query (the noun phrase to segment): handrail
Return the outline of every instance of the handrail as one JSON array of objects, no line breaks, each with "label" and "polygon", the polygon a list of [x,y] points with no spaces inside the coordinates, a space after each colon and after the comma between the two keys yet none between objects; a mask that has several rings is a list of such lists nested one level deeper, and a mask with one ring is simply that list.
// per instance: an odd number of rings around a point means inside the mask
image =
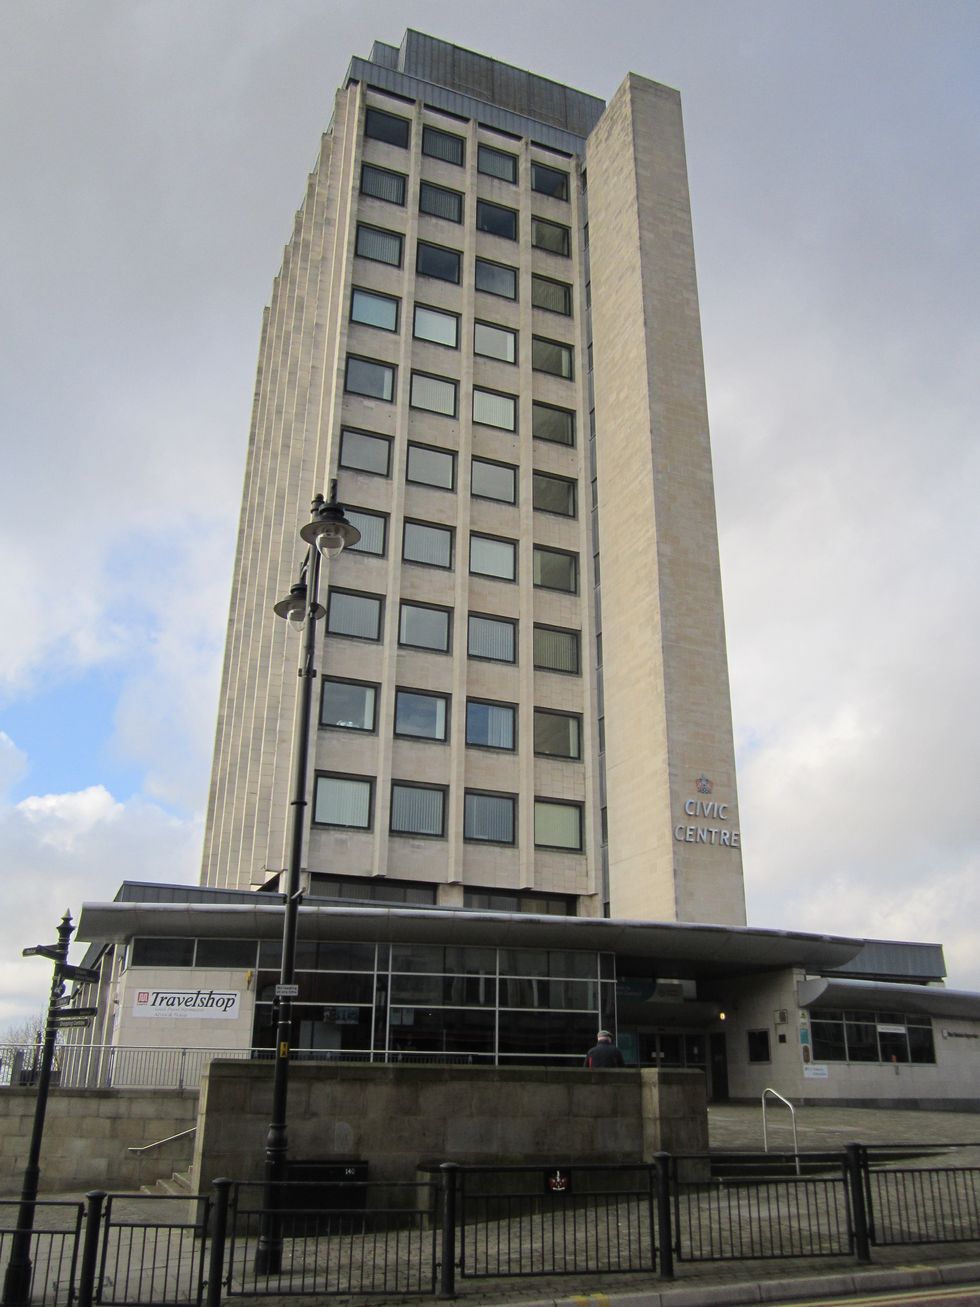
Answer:
[{"label": "handrail", "polygon": [[196,1125],[186,1130],[165,1138],[143,1146],[128,1146],[127,1151],[131,1153],[141,1155],[158,1147],[178,1139],[184,1138],[195,1133],[197,1128]]},{"label": "handrail", "polygon": [[761,1097],[764,1150],[767,1154],[769,1150],[768,1143],[766,1109],[766,1099],[769,1094],[790,1109],[793,1133],[796,1175],[801,1175],[801,1170],[798,1143],[795,1109],[789,1100],[784,1097],[774,1089],[767,1087]]}]

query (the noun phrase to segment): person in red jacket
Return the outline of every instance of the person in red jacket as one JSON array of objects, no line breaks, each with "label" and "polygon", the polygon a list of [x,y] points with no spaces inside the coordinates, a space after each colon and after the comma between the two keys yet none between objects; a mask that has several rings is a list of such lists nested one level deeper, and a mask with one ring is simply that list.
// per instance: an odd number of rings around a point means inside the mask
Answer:
[{"label": "person in red jacket", "polygon": [[597,1044],[590,1049],[585,1058],[585,1067],[591,1069],[623,1068],[625,1064],[622,1053],[613,1041],[611,1033],[606,1030],[600,1030],[597,1035]]}]

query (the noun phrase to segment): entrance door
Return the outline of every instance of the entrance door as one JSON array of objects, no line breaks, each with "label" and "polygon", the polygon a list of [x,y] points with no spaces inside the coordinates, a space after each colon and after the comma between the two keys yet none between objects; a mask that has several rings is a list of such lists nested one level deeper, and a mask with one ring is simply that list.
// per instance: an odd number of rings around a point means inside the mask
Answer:
[{"label": "entrance door", "polygon": [[726,1038],[724,1032],[710,1034],[709,1050],[711,1075],[710,1096],[712,1102],[725,1102],[729,1099]]}]

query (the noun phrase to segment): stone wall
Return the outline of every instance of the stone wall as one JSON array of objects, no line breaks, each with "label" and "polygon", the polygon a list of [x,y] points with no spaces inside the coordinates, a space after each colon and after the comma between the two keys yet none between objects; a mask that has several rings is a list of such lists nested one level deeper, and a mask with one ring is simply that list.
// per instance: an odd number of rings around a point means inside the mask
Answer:
[{"label": "stone wall", "polygon": [[[696,1152],[708,1148],[705,1081],[699,1071],[633,1070],[594,1072],[567,1069],[365,1065],[340,1063],[335,1065],[291,1065],[289,1085],[289,1157],[295,1160],[359,1159],[368,1162],[370,1179],[413,1180],[420,1169],[440,1162],[567,1165],[571,1162],[634,1162],[649,1159],[655,1151]],[[219,1176],[248,1180],[261,1179],[266,1132],[271,1114],[272,1065],[213,1061],[202,1082],[200,1119],[195,1144],[194,1174],[203,1187]]]},{"label": "stone wall", "polygon": [[[188,1167],[192,1156],[193,1136],[167,1144],[140,1159],[126,1150],[152,1143],[195,1127],[198,1109],[198,1092],[186,1090],[51,1090],[48,1100],[41,1156],[40,1196],[99,1188],[130,1190]],[[0,1090],[0,1195],[19,1194],[31,1136],[36,1097],[33,1089],[7,1088]]]}]

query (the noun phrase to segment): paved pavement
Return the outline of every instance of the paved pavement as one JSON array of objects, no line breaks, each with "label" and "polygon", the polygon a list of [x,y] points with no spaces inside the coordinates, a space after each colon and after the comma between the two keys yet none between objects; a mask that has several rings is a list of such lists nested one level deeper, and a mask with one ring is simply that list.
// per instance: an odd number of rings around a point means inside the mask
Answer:
[{"label": "paved pavement", "polygon": [[[938,1244],[872,1248],[873,1265],[861,1267],[850,1257],[711,1263],[677,1263],[675,1280],[665,1281],[650,1273],[481,1280],[457,1278],[457,1298],[478,1307],[513,1304],[517,1307],[708,1307],[754,1303],[785,1303],[913,1289],[942,1291],[943,1286],[974,1286],[957,1304],[980,1303],[980,1240],[976,1243]],[[844,1108],[829,1106],[796,1108],[797,1137],[800,1149],[836,1150],[850,1142],[893,1146],[899,1150],[927,1144],[938,1150],[957,1145],[940,1164],[980,1167],[980,1114]],[[762,1151],[761,1107],[718,1105],[708,1111],[711,1148]],[[793,1151],[793,1134],[789,1111],[777,1105],[768,1109],[769,1150]],[[345,1298],[344,1302],[375,1304],[417,1303],[420,1299],[377,1296]],[[901,1161],[902,1167],[938,1165],[936,1153]],[[269,1295],[261,1301],[294,1305],[298,1299]],[[131,1202],[143,1220],[151,1219],[144,1200]],[[124,1215],[126,1199],[115,1200]]]}]

